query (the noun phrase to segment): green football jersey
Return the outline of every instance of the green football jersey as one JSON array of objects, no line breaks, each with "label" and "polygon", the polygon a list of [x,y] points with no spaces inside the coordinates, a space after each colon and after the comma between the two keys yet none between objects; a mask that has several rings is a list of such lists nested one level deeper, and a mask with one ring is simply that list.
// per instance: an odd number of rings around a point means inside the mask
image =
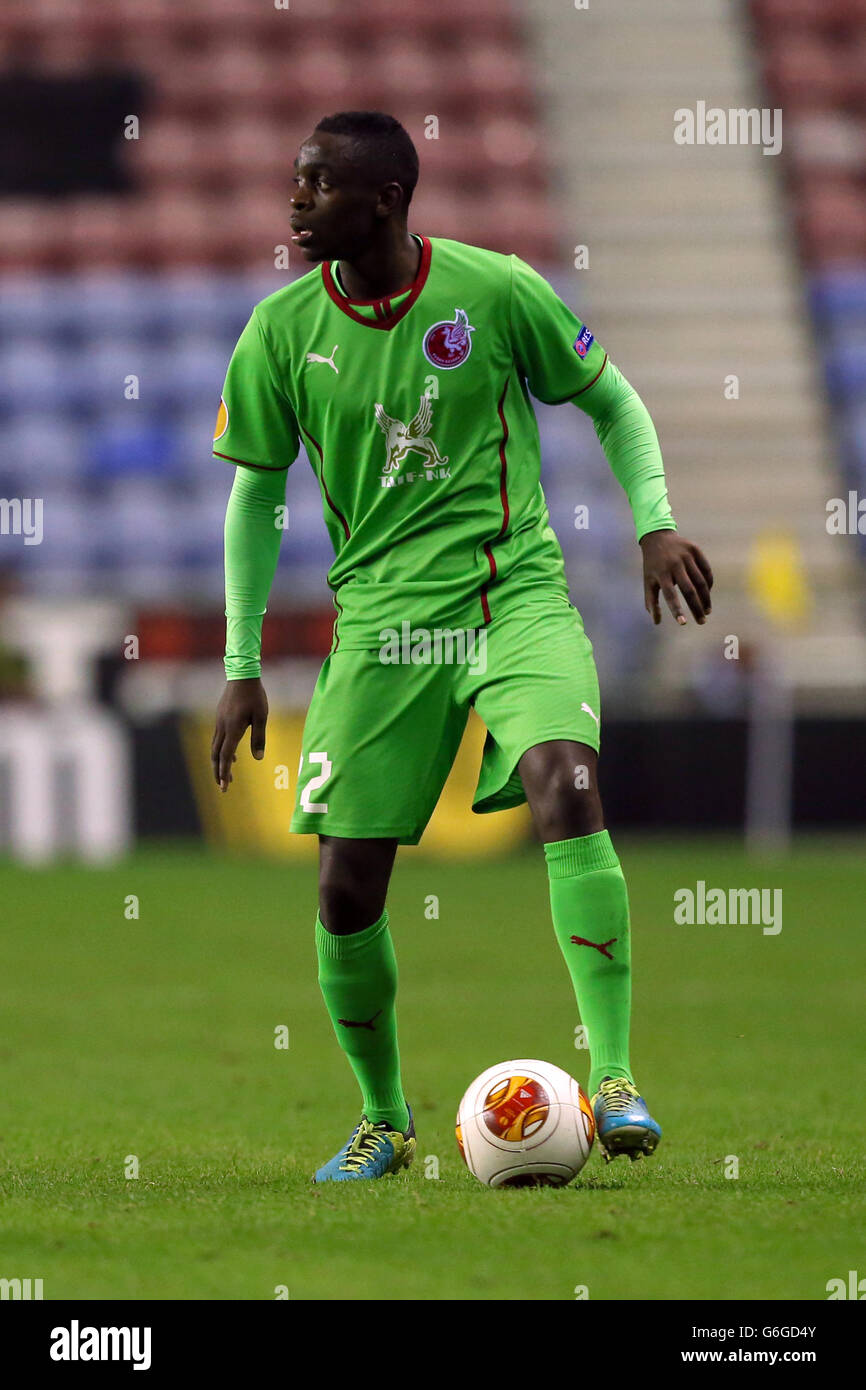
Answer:
[{"label": "green football jersey", "polygon": [[418,237],[423,253],[414,283],[381,301],[353,302],[341,290],[337,263],[323,263],[257,305],[238,342],[227,372],[213,452],[229,462],[283,470],[295,460],[303,440],[322,493],[324,516],[336,555],[328,576],[337,609],[333,647],[374,648],[384,627],[477,627],[518,605],[532,588],[569,597],[561,548],[551,528],[540,480],[539,434],[529,392],[548,403],[579,400],[603,374],[608,355],[542,276],[520,259],[443,239]]}]

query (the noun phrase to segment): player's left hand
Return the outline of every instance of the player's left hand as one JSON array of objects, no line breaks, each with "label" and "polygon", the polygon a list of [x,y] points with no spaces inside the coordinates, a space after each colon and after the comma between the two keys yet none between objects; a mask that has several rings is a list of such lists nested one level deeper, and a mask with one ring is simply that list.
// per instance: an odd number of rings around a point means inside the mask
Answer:
[{"label": "player's left hand", "polygon": [[671,613],[680,626],[688,622],[676,590],[685,600],[697,624],[704,624],[711,611],[710,591],[713,584],[713,575],[708,561],[699,547],[683,538],[675,531],[668,529],[648,533],[641,538],[640,545],[643,554],[645,605],[656,626],[661,622],[659,595],[663,594]]}]

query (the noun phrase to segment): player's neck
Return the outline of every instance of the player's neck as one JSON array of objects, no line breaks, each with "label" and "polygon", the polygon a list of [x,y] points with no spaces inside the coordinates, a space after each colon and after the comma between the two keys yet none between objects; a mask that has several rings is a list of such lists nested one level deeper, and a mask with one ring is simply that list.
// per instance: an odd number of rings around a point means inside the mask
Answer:
[{"label": "player's neck", "polygon": [[405,288],[414,281],[419,271],[422,248],[404,226],[393,240],[371,249],[351,260],[341,259],[339,263],[340,281],[349,299],[367,301],[387,297]]}]

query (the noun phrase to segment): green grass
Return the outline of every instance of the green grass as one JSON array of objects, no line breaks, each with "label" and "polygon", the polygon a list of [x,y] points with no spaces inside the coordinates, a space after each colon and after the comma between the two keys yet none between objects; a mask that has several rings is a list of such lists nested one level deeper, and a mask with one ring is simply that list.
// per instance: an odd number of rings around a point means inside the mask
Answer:
[{"label": "green grass", "polygon": [[[587,1053],[573,1049],[574,1014],[568,979],[550,928],[543,860],[538,849],[496,864],[445,866],[402,851],[389,904],[401,968],[400,1011],[404,1073],[419,1132],[419,1159],[407,1176],[377,1184],[313,1188],[308,1174],[344,1140],[358,1109],[354,1085],[334,1039],[314,981],[314,872],[175,849],[144,851],[111,870],[0,868],[4,923],[0,952],[4,1020],[0,1055],[0,1277],[43,1277],[45,1298],[271,1299],[283,1284],[293,1299],[570,1299],[585,1284],[591,1299],[822,1299],[828,1279],[866,1268],[862,1111],[866,868],[858,846],[806,840],[785,863],[753,865],[729,842],[619,841],[632,896],[635,971],[633,1064],[666,1136],[655,1160],[604,1166],[597,1152],[569,1189],[489,1191],[464,1170],[452,1134],[457,1101],[474,1074],[511,1056],[544,1056],[587,1080]],[[783,887],[784,927],[774,938],[755,927],[673,926],[673,891],[700,878],[712,885]],[[426,895],[440,896],[439,921],[424,919]],[[140,920],[124,918],[126,895],[140,897]],[[274,1048],[274,1028],[290,1028],[289,1051]],[[723,1175],[728,1154],[739,1157],[739,1179]],[[128,1154],[140,1161],[137,1181],[123,1175]],[[424,1178],[427,1155],[438,1159],[440,1179]]]}]

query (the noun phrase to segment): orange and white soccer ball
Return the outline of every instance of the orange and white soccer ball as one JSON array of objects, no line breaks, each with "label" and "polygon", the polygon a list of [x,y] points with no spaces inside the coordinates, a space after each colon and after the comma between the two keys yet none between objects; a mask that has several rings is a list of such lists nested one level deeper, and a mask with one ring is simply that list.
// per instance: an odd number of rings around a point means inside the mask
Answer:
[{"label": "orange and white soccer ball", "polygon": [[543,1061],[522,1059],[507,1061],[487,1069],[470,1084],[459,1105],[456,1122],[457,1144],[470,1172],[487,1186],[566,1185],[580,1172],[589,1157],[596,1129],[590,1102],[577,1081],[559,1067]]}]

